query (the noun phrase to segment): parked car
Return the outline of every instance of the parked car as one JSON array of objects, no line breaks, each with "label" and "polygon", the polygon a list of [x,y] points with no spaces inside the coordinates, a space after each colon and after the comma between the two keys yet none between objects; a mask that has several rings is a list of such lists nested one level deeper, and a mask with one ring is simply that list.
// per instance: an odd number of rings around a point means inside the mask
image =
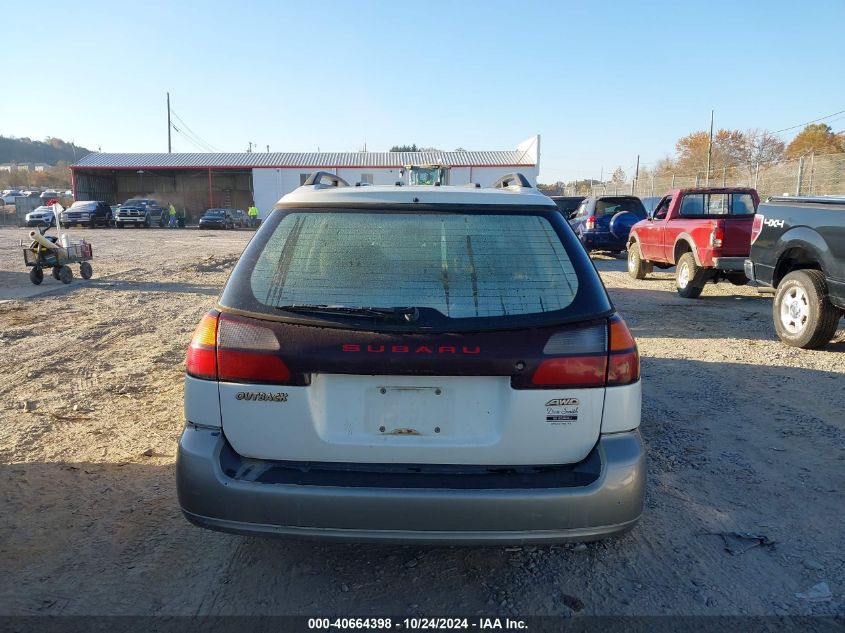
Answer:
[{"label": "parked car", "polygon": [[587,251],[599,251],[622,252],[626,247],[630,230],[633,225],[646,217],[646,212],[639,198],[634,196],[599,196],[584,199],[569,222]]},{"label": "parked car", "polygon": [[564,218],[568,220],[576,213],[579,206],[585,198],[585,196],[550,196],[558,207]]},{"label": "parked car", "polygon": [[5,204],[9,204],[11,205],[15,204],[15,199],[18,197],[24,197],[23,192],[19,190],[5,190],[2,192],[2,196],[0,196]]},{"label": "parked car", "polygon": [[234,229],[234,219],[230,209],[220,208],[210,208],[201,216],[198,223],[200,229]]},{"label": "parked car", "polygon": [[643,445],[639,435],[641,389],[637,345],[615,310],[592,263],[555,204],[520,175],[504,176],[492,190],[443,185],[350,187],[334,174],[318,172],[280,200],[239,258],[215,308],[200,321],[186,355],[185,424],[177,453],[177,492],[184,515],[205,528],[249,534],[379,541],[517,543],[599,539],[631,529],[641,514],[646,476]]},{"label": "parked car", "polygon": [[164,226],[168,218],[164,206],[154,199],[138,198],[132,198],[122,204],[115,219],[115,227],[122,228],[127,225],[133,225],[148,228],[154,225],[159,226]]},{"label": "parked car", "polygon": [[652,217],[637,223],[631,230],[628,245],[628,273],[634,279],[644,279],[652,270],[655,265],[662,268],[677,266],[676,285],[678,293],[685,298],[698,298],[708,280],[715,282],[726,280],[736,285],[744,285],[748,281],[744,271],[744,262],[750,251],[752,222],[760,199],[755,189],[744,188],[694,188],[674,190],[659,202]]},{"label": "parked car", "polygon": [[112,211],[110,206],[104,201],[76,201],[61,214],[61,221],[64,226],[83,225],[93,228],[100,226],[108,227],[112,221]]},{"label": "parked car", "polygon": [[[42,205],[25,215],[25,223],[27,227],[52,227],[56,225],[55,213],[53,207],[51,206]],[[63,207],[59,206],[59,212],[61,213]]]},{"label": "parked car", "polygon": [[247,217],[244,210],[238,209],[231,210],[231,211],[236,228],[243,228],[248,226],[248,222]]},{"label": "parked car", "polygon": [[773,304],[773,321],[776,334],[786,344],[806,349],[821,348],[833,338],[845,309],[845,197],[773,197],[760,206],[753,220],[750,255],[744,262],[745,276],[761,285],[776,288]]},{"label": "parked car", "polygon": [[62,194],[56,191],[52,190],[47,190],[40,193],[39,196],[41,199],[45,201],[53,199],[57,200],[62,197]]}]

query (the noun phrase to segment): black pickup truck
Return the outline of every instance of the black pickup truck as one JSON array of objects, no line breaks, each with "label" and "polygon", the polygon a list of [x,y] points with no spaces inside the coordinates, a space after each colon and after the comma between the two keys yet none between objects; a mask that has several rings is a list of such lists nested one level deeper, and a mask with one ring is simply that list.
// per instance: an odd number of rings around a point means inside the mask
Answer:
[{"label": "black pickup truck", "polygon": [[745,261],[745,274],[751,280],[776,290],[773,305],[773,320],[776,333],[784,343],[806,349],[821,348],[834,337],[845,308],[845,197],[772,197],[759,206],[752,228],[750,257]]}]

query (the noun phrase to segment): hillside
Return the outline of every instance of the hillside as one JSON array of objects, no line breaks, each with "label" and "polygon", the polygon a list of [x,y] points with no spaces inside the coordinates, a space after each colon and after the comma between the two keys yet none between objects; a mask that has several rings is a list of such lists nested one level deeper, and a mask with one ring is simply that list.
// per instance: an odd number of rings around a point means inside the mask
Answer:
[{"label": "hillside", "polygon": [[0,136],[0,163],[43,163],[54,165],[61,161],[72,163],[92,151],[82,147],[76,146],[57,138],[48,138],[44,141],[34,141],[29,138],[17,138]]}]

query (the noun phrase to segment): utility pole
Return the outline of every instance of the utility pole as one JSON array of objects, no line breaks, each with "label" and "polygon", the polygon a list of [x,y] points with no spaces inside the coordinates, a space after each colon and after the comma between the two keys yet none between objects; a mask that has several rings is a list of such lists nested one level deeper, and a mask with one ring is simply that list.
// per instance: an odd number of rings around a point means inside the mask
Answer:
[{"label": "utility pole", "polygon": [[252,150],[253,142],[250,141],[247,153],[252,153]]},{"label": "utility pole", "polygon": [[270,153],[269,144],[268,145],[267,143],[266,148],[267,153]]},{"label": "utility pole", "polygon": [[713,133],[714,115],[714,110],[711,109],[711,115],[710,128],[708,148],[707,161],[707,165],[706,163],[707,170],[705,182],[705,186],[709,186],[710,168],[711,164],[712,148]]},{"label": "utility pole", "polygon": [[638,179],[639,168],[640,160],[640,155],[637,155],[637,160],[636,164],[635,177],[633,181],[632,182],[632,188],[631,195],[634,195],[635,189]]},{"label": "utility pole", "polygon": [[167,92],[167,125],[168,147],[168,153],[172,153],[171,136],[171,118],[170,99],[169,92]]}]

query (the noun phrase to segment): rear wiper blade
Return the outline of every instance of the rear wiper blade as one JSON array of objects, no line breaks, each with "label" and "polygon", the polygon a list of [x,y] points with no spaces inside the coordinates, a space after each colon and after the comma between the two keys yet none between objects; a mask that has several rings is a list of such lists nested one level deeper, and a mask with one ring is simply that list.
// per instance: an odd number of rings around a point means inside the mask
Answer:
[{"label": "rear wiper blade", "polygon": [[415,322],[419,317],[419,310],[415,307],[380,307],[358,306],[348,306],[317,304],[290,304],[288,305],[276,306],[276,309],[292,312],[320,314],[363,316],[385,319],[396,318],[406,322]]}]

